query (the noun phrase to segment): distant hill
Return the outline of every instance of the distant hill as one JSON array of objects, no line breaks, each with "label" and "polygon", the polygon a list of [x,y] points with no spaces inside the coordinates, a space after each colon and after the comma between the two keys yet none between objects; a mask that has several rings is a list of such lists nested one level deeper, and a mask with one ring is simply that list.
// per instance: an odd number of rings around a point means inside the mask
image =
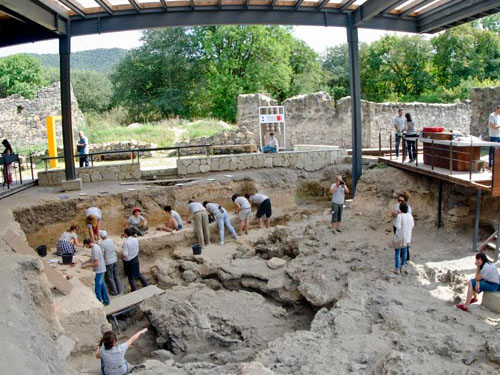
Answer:
[{"label": "distant hill", "polygon": [[[96,49],[71,53],[71,69],[92,70],[104,73],[109,73],[114,65],[118,63],[123,58],[127,52],[127,49],[113,48],[109,49]],[[39,59],[42,65],[46,67],[59,67],[59,54],[30,54]]]}]

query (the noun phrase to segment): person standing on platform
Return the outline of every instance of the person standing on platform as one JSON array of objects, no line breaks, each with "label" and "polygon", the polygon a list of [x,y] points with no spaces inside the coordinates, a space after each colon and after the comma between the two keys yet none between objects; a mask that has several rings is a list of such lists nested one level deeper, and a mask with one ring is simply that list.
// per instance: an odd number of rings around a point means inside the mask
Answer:
[{"label": "person standing on platform", "polygon": [[409,157],[409,162],[415,162],[417,158],[417,153],[418,151],[416,145],[417,132],[416,131],[415,124],[411,117],[410,113],[405,113],[406,123],[404,129],[406,133],[405,135],[407,148],[407,153]]},{"label": "person standing on platform", "polygon": [[402,108],[398,109],[398,116],[394,118],[393,122],[393,126],[395,131],[395,145],[396,157],[399,157],[399,149],[401,140],[403,133],[404,128],[407,120],[403,113],[403,112]]},{"label": "person standing on platform", "polygon": [[84,135],[83,131],[79,131],[79,140],[77,144],[77,146],[78,154],[81,155],[79,159],[79,165],[81,169],[83,166],[88,167],[89,167],[89,159],[87,155],[89,152],[89,145],[88,138]]},{"label": "person standing on platform", "polygon": [[[489,140],[492,142],[500,142],[500,104],[498,104],[495,111],[489,115]],[[495,147],[490,147],[489,154],[489,167],[491,168],[493,164],[494,154]]]}]

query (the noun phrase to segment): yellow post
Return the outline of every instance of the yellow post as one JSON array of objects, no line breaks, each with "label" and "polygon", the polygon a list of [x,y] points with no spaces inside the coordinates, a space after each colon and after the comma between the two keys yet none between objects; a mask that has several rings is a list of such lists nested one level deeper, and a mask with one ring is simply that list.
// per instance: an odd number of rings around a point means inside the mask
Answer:
[{"label": "yellow post", "polygon": [[[46,119],[47,127],[48,149],[49,157],[56,157],[57,155],[56,133],[55,126],[55,120],[61,120],[61,116],[48,116]],[[56,168],[58,160],[56,159],[50,159],[49,162],[50,168]]]}]

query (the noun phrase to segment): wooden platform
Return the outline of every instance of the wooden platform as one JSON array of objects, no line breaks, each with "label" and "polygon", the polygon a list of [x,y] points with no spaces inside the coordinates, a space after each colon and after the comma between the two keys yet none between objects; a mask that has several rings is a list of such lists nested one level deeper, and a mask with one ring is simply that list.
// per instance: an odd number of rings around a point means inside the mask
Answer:
[{"label": "wooden platform", "polygon": [[402,162],[401,156],[397,158],[393,155],[392,159],[389,157],[380,157],[379,161],[388,165],[401,169],[442,180],[455,184],[485,191],[492,191],[492,172],[487,170],[484,172],[473,173],[457,171],[452,171],[452,173],[447,169],[437,167],[431,168],[431,166],[423,163],[423,154],[418,154],[418,166],[414,163],[409,163],[408,161]]},{"label": "wooden platform", "polygon": [[164,293],[164,290],[161,289],[154,285],[150,285],[148,286],[137,290],[133,292],[115,297],[112,299],[109,305],[105,306],[104,311],[105,309],[106,316],[113,314],[126,309],[130,307],[138,304],[144,300],[153,296],[158,295]]}]

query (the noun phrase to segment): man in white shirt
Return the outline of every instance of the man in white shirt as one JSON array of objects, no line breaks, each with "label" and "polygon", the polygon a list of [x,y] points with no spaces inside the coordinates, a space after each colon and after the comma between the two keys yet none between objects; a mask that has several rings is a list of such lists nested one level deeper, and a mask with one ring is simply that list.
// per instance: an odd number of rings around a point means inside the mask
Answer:
[{"label": "man in white shirt", "polygon": [[137,290],[135,279],[137,278],[140,280],[144,287],[148,286],[148,283],[146,279],[140,271],[140,266],[138,254],[139,252],[139,245],[138,241],[136,237],[134,237],[134,233],[132,229],[126,228],[124,231],[125,242],[124,240],[122,255],[124,270],[128,278],[131,287],[131,291]]},{"label": "man in white shirt", "polygon": [[110,238],[108,238],[108,233],[104,230],[100,230],[100,236],[102,239],[99,244],[103,252],[104,260],[106,267],[106,278],[111,291],[111,295],[113,296],[121,294],[121,283],[118,264],[117,262],[116,247],[114,241]]},{"label": "man in white shirt", "polygon": [[266,227],[269,228],[270,226],[270,220],[272,213],[271,201],[270,201],[269,197],[263,194],[257,194],[259,193],[251,195],[247,193],[245,196],[250,203],[258,206],[257,213],[256,215],[259,221],[259,228],[263,228],[263,216],[266,215]]},{"label": "man in white shirt", "polygon": [[402,108],[398,109],[398,116],[394,118],[393,122],[393,126],[395,131],[395,143],[396,157],[399,157],[399,148],[401,140],[403,134],[403,130],[406,124],[406,118],[403,113],[403,112]]},{"label": "man in white shirt", "polygon": [[201,203],[189,200],[188,205],[188,218],[190,214],[193,216],[194,230],[199,244],[203,247],[206,245],[210,245],[210,237],[209,222],[208,213]]},{"label": "man in white shirt", "polygon": [[87,261],[82,264],[82,268],[92,267],[95,274],[95,291],[97,299],[105,305],[107,305],[110,303],[109,298],[104,280],[104,276],[106,269],[103,252],[99,245],[95,244],[92,238],[87,238],[83,241],[84,246],[91,249],[91,259]]},{"label": "man in white shirt", "polygon": [[249,220],[251,212],[251,205],[249,201],[244,197],[243,197],[238,194],[235,194],[232,196],[232,200],[236,206],[236,212],[238,215],[240,222],[239,236],[241,236],[243,232],[243,229],[245,229],[245,232],[248,236],[249,224]]},{"label": "man in white shirt", "polygon": [[[500,103],[494,112],[489,115],[489,140],[492,142],[500,142]],[[489,167],[491,168],[493,163],[494,153],[494,147],[490,147],[489,154]]]},{"label": "man in white shirt", "polygon": [[279,146],[278,140],[277,139],[274,135],[274,133],[270,133],[270,138],[262,150],[263,153],[274,153],[278,152]]}]

